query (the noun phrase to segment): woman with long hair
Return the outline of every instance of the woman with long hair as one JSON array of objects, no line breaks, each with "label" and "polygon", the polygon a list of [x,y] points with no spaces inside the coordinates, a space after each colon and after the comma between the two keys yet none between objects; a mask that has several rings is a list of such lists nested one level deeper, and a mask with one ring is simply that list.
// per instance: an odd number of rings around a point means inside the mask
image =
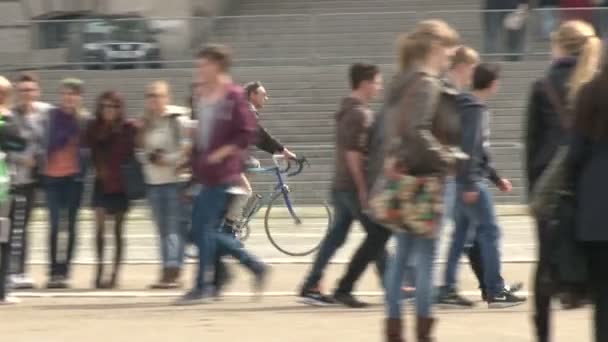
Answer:
[{"label": "woman with long hair", "polygon": [[179,279],[184,260],[184,233],[180,228],[181,205],[179,201],[180,186],[179,167],[183,164],[184,154],[183,144],[185,135],[184,122],[187,118],[180,114],[172,113],[170,105],[170,88],[167,82],[157,81],[148,85],[146,89],[146,107],[141,129],[138,138],[138,144],[143,152],[142,158],[144,175],[148,189],[148,198],[152,211],[153,217],[158,229],[162,264],[162,269],[159,282],[152,285],[151,288],[164,289],[180,287]]},{"label": "woman with long hair", "polygon": [[571,142],[566,163],[567,184],[573,187],[576,206],[574,237],[583,246],[582,250],[586,257],[588,274],[588,289],[590,290],[591,300],[595,307],[595,342],[601,342],[608,341],[608,275],[605,264],[608,259],[608,228],[605,222],[605,216],[608,209],[605,199],[608,188],[606,177],[608,173],[608,101],[606,97],[608,90],[608,70],[605,66],[601,73],[581,89],[575,103],[575,116]]},{"label": "woman with long hair", "polygon": [[[440,78],[449,67],[451,58],[455,51],[460,39],[458,33],[443,21],[435,20],[419,22],[413,31],[403,36],[399,44],[400,73],[395,78],[387,94],[384,113],[379,124],[384,126],[385,136],[382,143],[384,151],[383,160],[370,160],[370,169],[379,169],[383,164],[386,177],[396,178],[405,173],[417,176],[446,174],[455,157],[448,146],[458,146],[459,120],[456,111],[454,94],[446,89]],[[390,342],[403,341],[401,303],[402,297],[401,288],[404,272],[409,263],[410,258],[416,258],[416,309],[417,317],[416,334],[419,342],[431,341],[432,330],[435,320],[432,315],[431,308],[433,300],[433,284],[432,280],[437,234],[432,237],[418,235],[408,232],[395,233],[397,240],[397,250],[395,258],[388,265],[386,277],[386,339]],[[371,179],[376,176],[372,170]]]},{"label": "woman with long hair", "polygon": [[[529,100],[525,136],[526,166],[528,190],[531,191],[556,154],[559,147],[568,144],[570,137],[574,102],[581,87],[592,79],[597,72],[601,57],[602,44],[591,25],[582,21],[569,21],[562,24],[552,35],[552,63],[546,74],[534,83]],[[550,283],[549,255],[550,249],[549,242],[551,238],[548,218],[537,218],[538,254],[539,258],[535,278],[535,312],[534,321],[538,342],[549,342],[550,320],[550,305],[552,294],[552,287]]]},{"label": "woman with long hair", "polygon": [[[118,272],[122,259],[124,247],[123,230],[125,217],[129,207],[129,201],[126,194],[126,181],[123,176],[121,167],[134,153],[135,127],[126,120],[124,101],[121,95],[114,91],[106,91],[99,96],[96,103],[94,121],[89,127],[87,134],[88,143],[90,147],[96,176],[94,185],[92,205],[95,210],[97,270],[94,284],[95,288],[114,288],[117,284]],[[109,281],[104,281],[103,273],[105,244],[105,222],[108,215],[113,216],[114,220],[115,252],[113,272]]]}]

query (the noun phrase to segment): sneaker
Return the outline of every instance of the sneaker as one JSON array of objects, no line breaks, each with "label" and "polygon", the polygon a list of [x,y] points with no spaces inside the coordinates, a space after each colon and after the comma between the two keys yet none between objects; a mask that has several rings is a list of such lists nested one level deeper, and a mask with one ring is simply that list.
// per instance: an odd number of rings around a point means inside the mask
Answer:
[{"label": "sneaker", "polygon": [[[505,285],[504,290],[504,291],[509,293],[514,294],[522,290],[524,285],[522,282],[516,282],[516,283]],[[487,300],[487,295],[486,291],[482,289],[481,292],[481,296],[483,301],[486,302]]]},{"label": "sneaker", "polygon": [[255,295],[255,297],[259,299],[259,297],[264,294],[263,293],[266,287],[270,272],[270,268],[267,266],[262,264],[260,270],[255,273],[255,275],[253,287]]},{"label": "sneaker", "polygon": [[510,292],[503,290],[498,294],[488,300],[488,307],[492,309],[496,309],[505,308],[511,307],[523,304],[526,300],[526,298],[518,296]]},{"label": "sneaker", "polygon": [[19,290],[26,290],[35,288],[33,280],[29,275],[25,274],[16,274],[11,276],[9,282],[12,289]]},{"label": "sneaker", "polygon": [[204,304],[208,301],[210,296],[204,290],[196,288],[190,291],[177,300],[173,305],[182,306],[195,305]]},{"label": "sneaker", "polygon": [[17,304],[21,302],[19,299],[19,298],[13,296],[7,295],[6,295],[4,299],[5,300],[0,300],[0,306],[5,305]]},{"label": "sneaker", "polygon": [[342,304],[350,308],[365,308],[369,306],[369,304],[358,300],[352,294],[348,293],[342,293],[338,292],[334,294],[334,300],[338,303]]},{"label": "sneaker", "polygon": [[316,289],[303,289],[299,295],[300,299],[299,302],[305,304],[313,306],[317,306],[321,307],[335,304],[335,300],[332,297],[322,294],[320,290]]},{"label": "sneaker", "polygon": [[440,289],[439,294],[437,299],[437,303],[441,306],[445,307],[458,308],[471,308],[475,306],[474,302],[458,294],[457,290],[449,290],[444,287]]}]

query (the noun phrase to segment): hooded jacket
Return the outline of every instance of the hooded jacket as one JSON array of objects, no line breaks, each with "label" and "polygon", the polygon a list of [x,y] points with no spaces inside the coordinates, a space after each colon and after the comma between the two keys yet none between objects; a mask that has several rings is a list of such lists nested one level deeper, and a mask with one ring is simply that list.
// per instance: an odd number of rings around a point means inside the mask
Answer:
[{"label": "hooded jacket", "polygon": [[457,176],[457,182],[464,185],[467,190],[475,191],[475,183],[487,178],[496,184],[501,180],[491,162],[490,147],[490,140],[489,109],[477,97],[470,93],[461,93],[456,98],[458,107],[461,113],[461,150],[470,157],[459,164]]}]

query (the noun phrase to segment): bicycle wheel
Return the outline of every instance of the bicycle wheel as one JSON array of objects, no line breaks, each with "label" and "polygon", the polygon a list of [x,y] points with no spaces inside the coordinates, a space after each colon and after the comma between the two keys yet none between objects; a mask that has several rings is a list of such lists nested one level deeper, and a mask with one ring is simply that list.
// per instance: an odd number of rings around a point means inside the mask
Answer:
[{"label": "bicycle wheel", "polygon": [[[290,196],[290,192],[286,190],[285,194],[281,192],[275,194],[268,205],[265,217],[265,230],[268,238],[271,243],[276,249],[285,254],[291,256],[305,256],[314,252],[319,248],[320,244],[332,222],[331,210],[326,200],[319,196],[315,198],[294,202],[293,196]],[[288,203],[292,205],[290,211]],[[289,200],[286,202],[286,195]]]}]

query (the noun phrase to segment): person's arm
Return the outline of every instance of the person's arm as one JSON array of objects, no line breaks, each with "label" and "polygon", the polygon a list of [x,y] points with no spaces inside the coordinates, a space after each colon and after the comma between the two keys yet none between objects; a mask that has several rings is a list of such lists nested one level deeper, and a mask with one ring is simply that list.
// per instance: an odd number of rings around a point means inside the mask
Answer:
[{"label": "person's arm", "polygon": [[256,141],[256,147],[270,154],[282,153],[285,149],[283,145],[276,139],[264,128],[257,122]]},{"label": "person's arm", "polygon": [[469,156],[469,158],[462,161],[459,168],[458,176],[458,181],[463,184],[466,192],[477,192],[477,187],[474,178],[474,164],[479,162],[477,155],[482,143],[482,126],[483,108],[478,105],[470,105],[463,109],[461,115],[461,148],[463,152]]},{"label": "person's arm", "polygon": [[540,85],[537,81],[532,87],[528,102],[526,115],[524,139],[525,157],[525,165],[528,187],[528,191],[531,191],[538,177],[537,172],[534,167],[535,160],[538,156],[539,145],[543,134],[542,119],[542,115],[539,98],[539,89]]},{"label": "person's arm", "polygon": [[368,190],[364,166],[365,158],[365,151],[367,147],[368,133],[368,127],[365,126],[365,113],[357,109],[345,114],[338,126],[341,131],[339,134],[340,144],[344,146],[346,163],[356,188],[362,208],[367,206]]}]

